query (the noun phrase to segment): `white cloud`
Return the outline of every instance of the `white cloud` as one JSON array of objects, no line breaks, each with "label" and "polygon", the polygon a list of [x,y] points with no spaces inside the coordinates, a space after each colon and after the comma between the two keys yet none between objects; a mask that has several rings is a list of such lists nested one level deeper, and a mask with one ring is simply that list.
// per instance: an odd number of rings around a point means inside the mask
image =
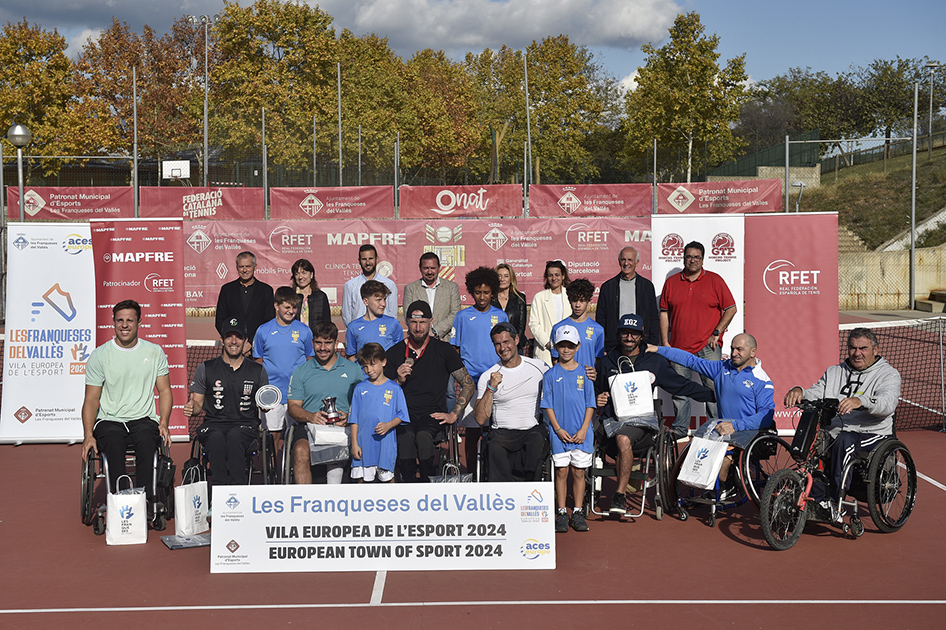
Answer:
[{"label": "white cloud", "polygon": [[638,70],[634,70],[631,74],[627,75],[618,82],[618,86],[621,93],[623,95],[630,91],[636,90],[637,84]]},{"label": "white cloud", "polygon": [[100,29],[85,29],[68,39],[68,46],[66,51],[68,56],[73,59],[77,59],[81,54],[83,46],[90,41],[97,41],[103,31]]}]

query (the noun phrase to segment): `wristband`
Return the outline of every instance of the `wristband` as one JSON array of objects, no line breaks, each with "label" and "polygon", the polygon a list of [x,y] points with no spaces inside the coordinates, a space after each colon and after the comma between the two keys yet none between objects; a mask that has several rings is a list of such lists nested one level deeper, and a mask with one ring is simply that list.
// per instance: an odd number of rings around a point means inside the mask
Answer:
[{"label": "wristband", "polygon": [[498,388],[494,388],[488,385],[487,385],[486,389],[492,393],[496,393]]}]

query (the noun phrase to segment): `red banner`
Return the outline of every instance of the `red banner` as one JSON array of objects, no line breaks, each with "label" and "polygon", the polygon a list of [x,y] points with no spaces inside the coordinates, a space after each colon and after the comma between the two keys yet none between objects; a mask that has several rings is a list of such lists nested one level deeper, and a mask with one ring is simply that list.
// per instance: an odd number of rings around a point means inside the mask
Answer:
[{"label": "red banner", "polygon": [[222,187],[193,187],[165,186],[163,187],[140,187],[139,192],[139,216],[143,218],[152,217],[183,218],[187,220],[265,220],[264,193],[262,188]]},{"label": "red banner", "polygon": [[421,254],[431,250],[439,255],[447,277],[461,284],[461,297],[466,304],[472,303],[463,286],[464,275],[477,266],[507,262],[516,270],[519,286],[530,298],[543,288],[545,262],[551,259],[563,259],[572,277],[585,277],[597,286],[617,274],[618,251],[630,243],[639,250],[641,261],[640,272],[650,276],[651,243],[650,216],[616,219],[543,219],[487,220],[296,222],[186,222],[185,229],[186,306],[191,307],[214,307],[221,285],[236,278],[235,256],[243,250],[253,251],[258,257],[257,277],[276,287],[289,284],[291,264],[302,257],[313,263],[319,285],[334,305],[340,304],[341,288],[346,280],[361,273],[357,258],[360,244],[371,243],[378,249],[380,272],[401,287],[419,278],[418,263]]},{"label": "red banner", "polygon": [[389,186],[365,186],[361,187],[293,188],[270,188],[270,218],[278,220],[341,219],[375,219],[394,218],[394,195],[393,188]]},{"label": "red banner", "polygon": [[[134,218],[134,201],[133,190],[130,186],[116,187],[28,187],[24,189],[25,220],[45,221],[50,220],[86,220],[94,218]],[[19,218],[19,192],[16,186],[7,186],[8,219],[15,220]]]},{"label": "red banner", "polygon": [[776,420],[780,429],[791,429],[792,413],[784,409],[782,402],[787,391],[794,386],[808,387],[819,378],[827,367],[838,362],[838,307],[837,214],[804,213],[748,216],[745,221],[745,241],[746,245],[745,278],[746,330],[754,335],[758,342],[758,356],[763,362],[763,367],[775,385]]},{"label": "red banner", "polygon": [[529,185],[529,216],[534,217],[569,217],[650,216],[652,208],[652,186],[648,184],[608,184],[604,185]]},{"label": "red banner", "polygon": [[458,218],[485,217],[523,217],[523,186],[511,184],[492,185],[448,186],[400,186],[400,218],[436,219],[445,217]]},{"label": "red banner", "polygon": [[184,284],[183,261],[183,221],[179,219],[150,219],[119,221],[91,221],[92,250],[95,264],[97,347],[115,336],[111,309],[118,302],[128,299],[136,300],[142,308],[142,323],[139,329],[140,337],[160,345],[167,354],[174,404],[169,426],[172,436],[187,436],[189,428],[181,410],[187,399],[186,341],[184,304],[180,301]]},{"label": "red banner", "polygon": [[780,180],[741,180],[737,181],[707,182],[687,184],[657,184],[657,210],[658,214],[701,213],[734,213],[777,212],[782,210],[782,189]]}]

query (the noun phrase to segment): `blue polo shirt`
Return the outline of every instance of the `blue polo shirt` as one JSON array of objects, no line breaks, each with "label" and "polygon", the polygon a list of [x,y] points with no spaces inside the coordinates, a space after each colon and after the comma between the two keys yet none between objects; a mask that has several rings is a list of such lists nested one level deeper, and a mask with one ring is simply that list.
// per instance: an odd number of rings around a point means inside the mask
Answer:
[{"label": "blue polo shirt", "polygon": [[336,362],[327,370],[319,364],[317,359],[309,361],[298,367],[292,374],[289,385],[288,399],[302,401],[303,410],[314,413],[322,408],[322,398],[335,397],[337,410],[347,413],[350,411],[351,402],[355,386],[364,379],[364,372],[358,364],[336,355]]},{"label": "blue polo shirt", "polygon": [[[595,360],[604,356],[604,328],[591,318],[587,318],[582,322],[577,322],[570,317],[561,321],[553,326],[550,339],[554,339],[558,328],[568,325],[575,327],[579,334],[581,344],[577,350],[575,360],[582,366],[595,367]],[[550,349],[552,357],[558,358],[558,353],[554,345]]]},{"label": "blue polo shirt", "polygon": [[508,317],[504,311],[492,305],[486,312],[480,312],[474,307],[469,307],[461,310],[456,316],[454,322],[454,333],[449,343],[460,348],[460,356],[472,379],[476,382],[481,374],[497,363],[497,356],[490,335],[492,327],[501,322],[508,322]]}]

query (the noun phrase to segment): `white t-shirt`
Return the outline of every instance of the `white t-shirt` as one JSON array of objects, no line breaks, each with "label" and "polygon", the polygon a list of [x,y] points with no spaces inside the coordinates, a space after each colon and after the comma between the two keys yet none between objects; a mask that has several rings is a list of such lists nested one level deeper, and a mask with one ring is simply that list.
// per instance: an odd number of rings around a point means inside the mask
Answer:
[{"label": "white t-shirt", "polygon": [[538,422],[538,418],[541,411],[540,407],[543,375],[550,368],[542,361],[527,357],[521,357],[521,364],[515,368],[507,368],[498,363],[486,370],[479,378],[477,400],[484,395],[492,373],[498,371],[503,375],[503,379],[493,397],[492,427],[505,429],[524,430],[534,427]]}]

